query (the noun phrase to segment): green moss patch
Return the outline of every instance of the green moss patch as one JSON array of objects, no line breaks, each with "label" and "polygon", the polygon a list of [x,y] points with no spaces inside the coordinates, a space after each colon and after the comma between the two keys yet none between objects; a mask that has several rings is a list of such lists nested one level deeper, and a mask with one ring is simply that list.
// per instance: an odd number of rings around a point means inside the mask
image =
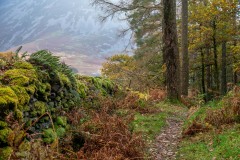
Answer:
[{"label": "green moss patch", "polygon": [[2,79],[2,80],[5,84],[16,85],[24,86],[28,85],[34,81],[35,79],[36,81],[37,76],[35,71],[31,69],[30,70],[26,69],[13,69],[6,71],[3,76]]},{"label": "green moss patch", "polygon": [[13,149],[10,147],[6,147],[4,148],[0,148],[0,160],[5,160],[9,159],[9,158],[13,152]]},{"label": "green moss patch", "polygon": [[[14,105],[12,106],[16,106],[18,103],[18,98],[14,91],[10,88],[12,87],[0,87],[0,107],[7,107]],[[0,113],[3,112],[4,112],[4,108],[1,108]],[[10,108],[6,108],[8,109]]]}]

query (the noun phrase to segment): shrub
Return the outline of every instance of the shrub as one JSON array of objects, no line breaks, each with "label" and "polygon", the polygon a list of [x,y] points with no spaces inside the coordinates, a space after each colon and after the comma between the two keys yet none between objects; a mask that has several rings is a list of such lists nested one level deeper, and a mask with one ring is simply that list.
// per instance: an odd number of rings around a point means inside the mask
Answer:
[{"label": "shrub", "polygon": [[192,135],[196,133],[206,131],[215,127],[219,128],[221,125],[228,124],[235,122],[239,122],[240,110],[240,91],[239,87],[235,87],[234,91],[229,92],[227,96],[225,96],[222,100],[217,103],[209,103],[216,106],[214,106],[209,107],[209,106],[199,108],[196,112],[189,117],[187,122],[185,123],[183,134],[186,135]]}]

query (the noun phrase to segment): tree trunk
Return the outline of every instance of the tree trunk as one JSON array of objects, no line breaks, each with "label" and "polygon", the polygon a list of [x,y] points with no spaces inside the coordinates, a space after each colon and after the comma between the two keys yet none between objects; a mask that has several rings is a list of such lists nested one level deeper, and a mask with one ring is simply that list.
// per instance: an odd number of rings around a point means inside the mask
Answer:
[{"label": "tree trunk", "polygon": [[181,38],[182,44],[181,49],[182,61],[181,83],[181,88],[182,94],[187,96],[188,95],[189,79],[189,65],[188,48],[188,0],[182,0],[182,40]]},{"label": "tree trunk", "polygon": [[206,102],[206,97],[205,93],[206,95],[205,81],[205,59],[203,51],[203,49],[201,49],[201,64],[202,68],[201,66],[202,75],[201,73],[202,79],[201,78],[202,84],[202,92],[204,95],[204,99]]},{"label": "tree trunk", "polygon": [[226,70],[226,42],[223,42],[222,45],[222,68],[221,83],[221,91],[222,95],[226,94],[227,90],[227,85]]},{"label": "tree trunk", "polygon": [[214,73],[214,83],[216,91],[219,91],[219,77],[218,62],[217,48],[216,35],[216,23],[217,22],[213,21],[213,41],[214,57],[214,70],[215,68]]},{"label": "tree trunk", "polygon": [[179,56],[177,31],[176,18],[176,0],[163,0],[163,24],[162,28],[163,34],[163,55],[164,61],[166,64],[167,69],[166,70],[166,77],[167,95],[169,99],[179,99],[180,97],[180,74],[179,70],[180,64]]},{"label": "tree trunk", "polygon": [[210,99],[210,95],[209,91],[211,90],[211,71],[210,58],[211,60],[210,54],[211,52],[209,48],[205,49],[207,50],[207,55],[206,60],[207,60],[206,75],[206,80],[207,94],[206,100],[209,101]]},{"label": "tree trunk", "polygon": [[236,70],[234,73],[234,81],[233,79],[235,85],[236,84],[238,83],[238,78]]}]

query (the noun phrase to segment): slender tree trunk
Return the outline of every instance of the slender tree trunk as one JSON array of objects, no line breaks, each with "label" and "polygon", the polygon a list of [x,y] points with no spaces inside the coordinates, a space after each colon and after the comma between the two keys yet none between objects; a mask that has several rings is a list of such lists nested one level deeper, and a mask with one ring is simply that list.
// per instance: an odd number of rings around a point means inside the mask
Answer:
[{"label": "slender tree trunk", "polygon": [[206,83],[207,95],[206,99],[207,101],[210,100],[210,95],[209,91],[211,90],[211,69],[210,58],[211,60],[210,53],[211,53],[209,48],[205,49],[207,50],[207,55],[206,60],[207,60],[206,75]]},{"label": "slender tree trunk", "polygon": [[217,22],[213,21],[213,41],[214,57],[214,70],[215,68],[214,73],[214,79],[215,87],[216,91],[219,91],[219,77],[218,62],[217,48],[216,35],[216,23]]},{"label": "slender tree trunk", "polygon": [[164,61],[166,64],[167,69],[166,70],[166,77],[167,95],[169,99],[179,99],[180,97],[180,69],[180,63],[179,56],[177,31],[176,18],[176,0],[163,0],[163,24],[162,28],[163,34],[163,55]]},{"label": "slender tree trunk", "polygon": [[238,78],[236,70],[234,73],[234,84],[237,84],[238,82]]},{"label": "slender tree trunk", "polygon": [[227,90],[227,85],[226,70],[226,51],[227,53],[226,46],[226,42],[223,42],[222,45],[222,68],[221,83],[221,91],[222,95],[226,94]]},{"label": "slender tree trunk", "polygon": [[181,38],[182,44],[181,49],[182,61],[181,83],[181,88],[182,94],[187,96],[188,95],[189,79],[189,65],[188,48],[188,0],[182,0],[182,40]]},{"label": "slender tree trunk", "polygon": [[202,87],[202,92],[204,95],[204,99],[206,102],[206,95],[205,97],[206,92],[205,83],[205,59],[203,51],[203,49],[201,49],[201,67],[202,65],[201,69],[202,75],[201,73],[202,79],[201,77]]}]

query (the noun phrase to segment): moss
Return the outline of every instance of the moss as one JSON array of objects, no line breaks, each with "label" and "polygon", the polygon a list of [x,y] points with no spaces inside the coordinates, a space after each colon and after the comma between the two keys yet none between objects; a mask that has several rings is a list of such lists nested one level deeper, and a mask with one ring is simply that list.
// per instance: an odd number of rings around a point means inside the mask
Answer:
[{"label": "moss", "polygon": [[56,130],[57,136],[60,137],[64,137],[64,136],[66,132],[65,128],[61,127],[58,127]]},{"label": "moss", "polygon": [[61,97],[59,96],[57,97],[56,98],[57,101],[61,101]]},{"label": "moss", "polygon": [[3,143],[3,144],[7,144],[11,143],[9,140],[9,138],[13,132],[10,128],[5,128],[1,130],[0,131],[0,144]]},{"label": "moss", "polygon": [[25,90],[30,94],[33,95],[35,93],[36,89],[36,88],[35,84],[32,84],[26,87],[25,86]]},{"label": "moss", "polygon": [[62,117],[57,117],[56,122],[57,125],[60,125],[64,127],[67,125],[67,119],[68,118],[64,117],[60,116]]},{"label": "moss", "polygon": [[10,147],[6,147],[4,148],[0,148],[0,160],[5,160],[9,159],[12,153],[13,153],[13,149]]},{"label": "moss", "polygon": [[112,92],[114,88],[114,84],[108,79],[104,79],[100,77],[93,77],[92,80],[92,82],[96,88],[100,91],[103,96],[107,95],[108,94],[112,94]]},{"label": "moss", "polygon": [[57,134],[52,130],[54,129],[48,128],[50,129],[45,129],[43,132],[43,142],[48,143],[46,144],[50,144],[53,143],[57,138]]},{"label": "moss", "polygon": [[14,110],[15,118],[20,121],[21,120],[23,119],[23,112],[21,110],[17,109]]},{"label": "moss", "polygon": [[18,61],[13,64],[14,66],[14,68],[21,69],[34,69],[32,65],[32,64],[29,63],[25,61]]},{"label": "moss", "polygon": [[34,107],[32,109],[32,113],[31,111],[32,116],[40,116],[46,112],[47,107],[45,103],[40,101],[38,101],[34,103]]},{"label": "moss", "polygon": [[0,121],[0,129],[5,128],[9,125],[5,122],[3,121],[2,121]]},{"label": "moss", "polygon": [[2,81],[8,84],[15,85],[23,86],[27,85],[31,83],[38,78],[37,77],[35,70],[21,69],[12,69],[7,71],[6,71],[3,76]]},{"label": "moss", "polygon": [[37,86],[38,91],[42,96],[44,99],[45,100],[47,101],[48,99],[49,94],[50,96],[51,86],[49,83],[39,83]]},{"label": "moss", "polygon": [[70,80],[69,79],[66,75],[62,73],[58,73],[59,80],[62,87],[63,86],[72,87],[71,84]]},{"label": "moss", "polygon": [[[18,98],[15,93],[11,88],[12,87],[3,87],[1,88],[0,89],[0,107],[7,107],[5,106],[9,107],[11,105],[16,106],[18,103]],[[4,111],[2,108],[0,111],[0,113]],[[8,107],[7,109],[9,109]]]},{"label": "moss", "polygon": [[28,104],[30,100],[30,97],[25,88],[26,87],[17,86],[13,86],[11,87],[12,89],[18,97],[19,103],[21,105]]},{"label": "moss", "polygon": [[87,94],[88,88],[84,83],[78,81],[78,90],[77,90],[81,98],[86,98]]}]

